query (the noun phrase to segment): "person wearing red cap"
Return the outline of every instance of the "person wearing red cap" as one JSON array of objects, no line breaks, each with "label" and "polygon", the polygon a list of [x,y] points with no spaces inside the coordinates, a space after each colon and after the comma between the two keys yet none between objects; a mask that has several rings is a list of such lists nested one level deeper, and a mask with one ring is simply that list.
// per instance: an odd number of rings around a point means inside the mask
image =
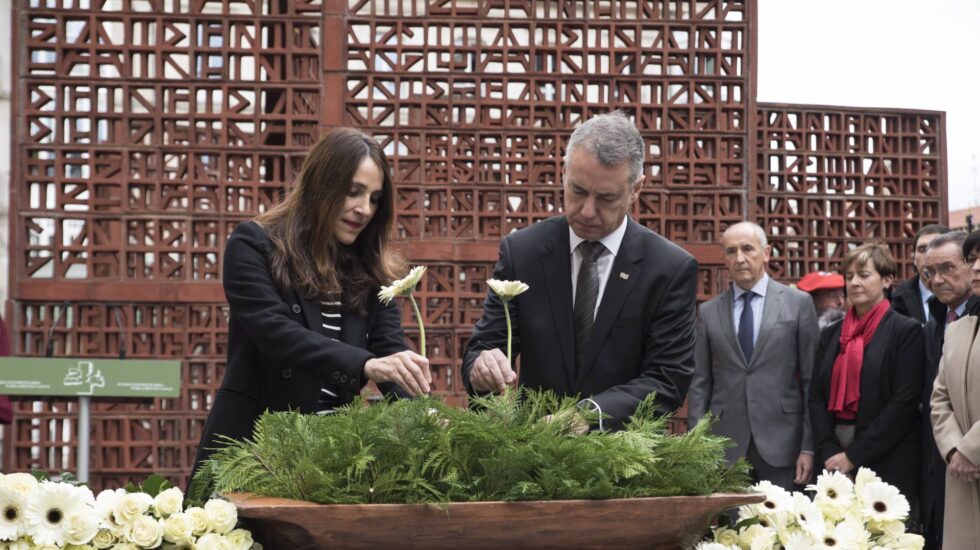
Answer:
[{"label": "person wearing red cap", "polygon": [[844,280],[841,274],[822,272],[809,272],[796,285],[799,290],[809,293],[814,303],[818,320],[818,324],[821,329],[839,319],[844,318],[845,310]]}]

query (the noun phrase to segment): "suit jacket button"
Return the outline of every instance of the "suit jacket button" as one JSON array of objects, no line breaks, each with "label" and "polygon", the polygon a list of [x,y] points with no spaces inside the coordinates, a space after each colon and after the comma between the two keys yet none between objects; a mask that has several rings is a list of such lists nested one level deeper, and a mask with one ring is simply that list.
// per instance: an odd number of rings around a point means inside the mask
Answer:
[{"label": "suit jacket button", "polygon": [[301,306],[297,304],[293,304],[292,307],[292,312],[296,314],[300,314],[301,312]]},{"label": "suit jacket button", "polygon": [[357,380],[352,378],[350,381],[350,384],[352,388],[357,388],[358,385]]},{"label": "suit jacket button", "polygon": [[344,383],[346,382],[348,378],[347,375],[342,375],[340,379],[342,383]]},{"label": "suit jacket button", "polygon": [[340,378],[340,374],[338,371],[334,371],[333,376],[334,379],[336,380]]},{"label": "suit jacket button", "polygon": [[282,378],[287,379],[291,378],[292,374],[291,368],[287,368],[282,371]]}]

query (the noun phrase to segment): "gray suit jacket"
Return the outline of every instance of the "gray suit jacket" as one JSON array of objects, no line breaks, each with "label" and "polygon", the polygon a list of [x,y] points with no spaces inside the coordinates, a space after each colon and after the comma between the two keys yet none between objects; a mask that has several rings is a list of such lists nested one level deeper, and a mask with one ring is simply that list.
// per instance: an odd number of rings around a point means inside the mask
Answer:
[{"label": "gray suit jacket", "polygon": [[692,426],[709,411],[719,419],[712,431],[734,440],[735,446],[726,451],[726,458],[730,463],[746,455],[750,440],[754,440],[758,452],[766,462],[775,467],[792,467],[801,451],[813,451],[812,437],[807,400],[816,347],[820,334],[814,307],[810,295],[769,279],[761,323],[751,361],[747,362],[738,344],[733,319],[733,290],[729,289],[700,307],[695,348],[695,368],[688,398],[689,422]]}]

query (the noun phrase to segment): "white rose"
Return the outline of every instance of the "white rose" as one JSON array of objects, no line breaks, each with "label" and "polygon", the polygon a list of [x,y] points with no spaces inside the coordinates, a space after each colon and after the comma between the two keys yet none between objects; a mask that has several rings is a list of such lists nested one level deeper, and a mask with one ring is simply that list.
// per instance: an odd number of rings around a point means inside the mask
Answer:
[{"label": "white rose", "polygon": [[249,550],[253,547],[254,543],[253,537],[249,531],[244,529],[234,529],[226,535],[227,540],[238,550]]},{"label": "white rose", "polygon": [[143,516],[148,510],[153,501],[152,497],[144,493],[129,493],[120,497],[113,502],[112,512],[115,522],[121,525],[125,525],[130,523]]},{"label": "white rose", "polygon": [[65,518],[62,528],[64,530],[66,543],[73,545],[80,545],[89,543],[95,536],[99,530],[99,525],[100,521],[96,512],[87,508],[84,512],[72,514]]},{"label": "white rose", "polygon": [[163,529],[158,520],[148,516],[141,516],[134,521],[128,524],[125,529],[125,536],[131,542],[141,547],[148,548],[156,548],[162,543],[163,533]]},{"label": "white rose", "polygon": [[117,541],[117,538],[110,530],[103,528],[96,533],[91,542],[97,549],[105,549],[112,548]]},{"label": "white rose", "polygon": [[758,548],[770,548],[774,546],[777,538],[775,530],[764,527],[760,524],[754,524],[744,529],[740,534],[740,546],[754,550]]},{"label": "white rose", "polygon": [[113,550],[140,550],[137,545],[130,542],[121,542],[112,547]]},{"label": "white rose", "polygon": [[208,513],[209,519],[210,530],[220,534],[225,534],[232,530],[238,522],[237,509],[233,503],[220,499],[213,499],[205,503],[204,509]]},{"label": "white rose", "polygon": [[168,517],[164,522],[163,529],[163,535],[165,540],[169,542],[178,544],[190,541],[193,537],[193,527],[191,518],[188,514],[181,512],[176,512]]},{"label": "white rose", "polygon": [[183,505],[183,492],[178,488],[174,487],[161,492],[155,497],[153,502],[154,514],[158,517],[164,518],[174,513],[182,511]]},{"label": "white rose", "polygon": [[12,473],[4,476],[0,481],[0,485],[11,489],[26,497],[30,496],[38,487],[39,483],[31,474],[25,473]]},{"label": "white rose", "polygon": [[235,550],[235,548],[227,538],[217,533],[209,533],[200,537],[197,541],[195,546],[196,550]]},{"label": "white rose", "polygon": [[190,518],[194,536],[201,536],[209,532],[211,527],[210,525],[208,512],[204,508],[198,507],[190,507],[185,512]]},{"label": "white rose", "polygon": [[724,528],[720,528],[714,532],[714,538],[715,542],[727,546],[736,546],[739,541],[739,537],[738,532],[732,529]]},{"label": "white rose", "polygon": [[97,550],[95,547],[89,544],[77,545],[69,544],[65,546],[65,550]]}]

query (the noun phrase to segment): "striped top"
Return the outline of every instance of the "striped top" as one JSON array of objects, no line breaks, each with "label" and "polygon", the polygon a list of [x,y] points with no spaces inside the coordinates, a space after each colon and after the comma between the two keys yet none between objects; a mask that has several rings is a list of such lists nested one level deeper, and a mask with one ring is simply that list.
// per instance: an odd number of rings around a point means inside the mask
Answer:
[{"label": "striped top", "polygon": [[[341,295],[338,291],[328,295],[327,300],[321,303],[321,314],[322,332],[332,339],[339,340],[341,333],[341,322],[342,316]],[[317,414],[330,414],[339,406],[344,405],[339,396],[339,390],[328,381],[324,381],[324,385],[321,390],[317,405]]]}]

